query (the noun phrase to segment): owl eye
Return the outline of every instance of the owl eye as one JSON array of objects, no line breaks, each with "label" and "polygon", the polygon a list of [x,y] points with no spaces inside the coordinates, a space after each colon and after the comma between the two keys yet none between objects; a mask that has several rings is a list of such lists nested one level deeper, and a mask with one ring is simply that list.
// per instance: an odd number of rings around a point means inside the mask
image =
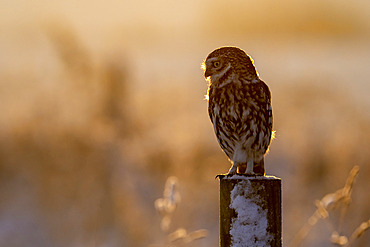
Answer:
[{"label": "owl eye", "polygon": [[218,61],[217,61],[213,63],[213,66],[216,68],[220,66],[220,62]]}]

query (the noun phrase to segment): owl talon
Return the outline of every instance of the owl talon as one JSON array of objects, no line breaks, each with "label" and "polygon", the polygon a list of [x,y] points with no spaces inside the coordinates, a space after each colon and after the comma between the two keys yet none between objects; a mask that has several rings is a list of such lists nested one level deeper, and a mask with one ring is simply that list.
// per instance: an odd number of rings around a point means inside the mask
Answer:
[{"label": "owl talon", "polygon": [[224,178],[226,176],[228,176],[224,174],[220,174],[216,176],[215,179],[220,179],[220,180]]},{"label": "owl talon", "polygon": [[237,174],[238,175],[242,175],[244,174],[233,173],[229,173],[227,174],[222,174],[216,175],[215,179],[217,179],[217,178],[221,180],[222,179],[225,177],[229,178]]},{"label": "owl talon", "polygon": [[249,177],[255,177],[259,175],[255,173],[246,173],[242,175]]}]

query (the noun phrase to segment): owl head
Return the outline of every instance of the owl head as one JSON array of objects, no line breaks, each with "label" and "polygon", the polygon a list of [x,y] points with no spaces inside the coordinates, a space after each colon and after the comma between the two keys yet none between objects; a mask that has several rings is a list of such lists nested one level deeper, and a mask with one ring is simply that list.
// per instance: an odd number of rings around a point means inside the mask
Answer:
[{"label": "owl head", "polygon": [[251,79],[259,76],[254,66],[252,58],[239,48],[235,47],[222,47],[215,50],[209,54],[204,62],[203,61],[202,67],[204,71],[204,75],[206,78],[210,77],[212,81],[216,80],[227,72],[231,70],[239,76],[243,78],[249,78]]}]

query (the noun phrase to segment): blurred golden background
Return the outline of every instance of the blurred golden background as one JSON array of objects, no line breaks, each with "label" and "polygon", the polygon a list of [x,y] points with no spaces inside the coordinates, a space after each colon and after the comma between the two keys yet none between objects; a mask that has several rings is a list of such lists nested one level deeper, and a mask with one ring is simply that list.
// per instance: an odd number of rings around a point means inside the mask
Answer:
[{"label": "blurred golden background", "polygon": [[[200,65],[210,51],[220,46],[229,45],[239,46],[252,56],[260,76],[270,86],[274,116],[274,129],[278,132],[265,161],[267,173],[281,177],[283,181],[283,234],[286,247],[316,209],[314,201],[342,187],[352,166],[358,165],[360,170],[353,189],[352,201],[344,218],[332,214],[328,219],[336,226],[340,220],[344,222],[341,234],[349,236],[360,223],[370,218],[369,178],[370,140],[370,2],[365,0],[245,1],[198,0],[176,1],[162,0],[110,1],[91,1],[1,0],[0,8],[0,246],[127,246],[131,247],[166,246],[167,236],[180,227],[190,232],[201,230],[208,236],[191,242],[175,241],[172,246],[218,247],[218,182],[214,176],[227,172],[230,164],[218,145],[207,112],[207,103],[204,99],[207,87]],[[176,177],[176,192],[181,196],[167,228],[161,227],[162,213],[153,203],[163,196],[164,185],[169,176]],[[300,246],[329,246],[332,229],[324,222],[318,222]],[[367,231],[352,246],[370,246],[370,236]]]}]

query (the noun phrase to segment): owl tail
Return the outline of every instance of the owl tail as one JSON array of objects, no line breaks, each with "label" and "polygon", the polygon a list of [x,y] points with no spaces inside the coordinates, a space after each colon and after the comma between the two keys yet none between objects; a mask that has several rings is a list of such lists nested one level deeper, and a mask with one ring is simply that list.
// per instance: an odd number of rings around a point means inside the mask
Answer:
[{"label": "owl tail", "polygon": [[[264,162],[264,158],[262,158],[261,161],[257,162],[254,162],[253,171],[256,175],[260,175],[263,176],[265,175]],[[245,163],[241,163],[243,164],[239,164],[238,169],[238,173],[243,174],[246,172],[247,164]]]}]

